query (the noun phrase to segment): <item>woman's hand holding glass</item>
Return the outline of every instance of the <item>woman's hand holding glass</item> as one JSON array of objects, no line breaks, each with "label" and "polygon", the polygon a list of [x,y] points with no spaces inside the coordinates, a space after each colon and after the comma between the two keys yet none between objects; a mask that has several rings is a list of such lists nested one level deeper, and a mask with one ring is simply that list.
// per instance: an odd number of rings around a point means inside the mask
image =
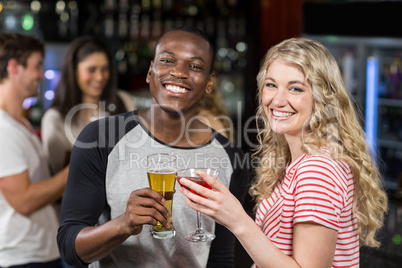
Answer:
[{"label": "woman's hand holding glass", "polygon": [[[180,187],[179,191],[187,197],[185,200],[188,205],[193,209],[200,212],[205,215],[209,216],[217,222],[233,232],[236,227],[241,227],[239,221],[243,219],[249,219],[248,213],[246,213],[238,199],[224,185],[214,178],[201,171],[197,171],[197,175],[203,179],[207,183],[211,186],[213,190],[208,189],[187,179],[183,178],[180,179],[180,184],[184,187]],[[190,188],[202,196],[193,193],[185,187]]]}]

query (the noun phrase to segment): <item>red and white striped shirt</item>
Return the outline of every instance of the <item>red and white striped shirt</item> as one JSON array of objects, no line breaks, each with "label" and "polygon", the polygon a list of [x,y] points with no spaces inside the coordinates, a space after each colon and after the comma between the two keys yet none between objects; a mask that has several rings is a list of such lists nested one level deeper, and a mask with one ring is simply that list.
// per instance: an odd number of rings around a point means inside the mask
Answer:
[{"label": "red and white striped shirt", "polygon": [[255,221],[276,247],[289,256],[293,256],[293,228],[295,224],[302,222],[313,222],[338,231],[337,244],[332,267],[359,267],[359,237],[357,220],[352,211],[354,192],[353,176],[347,164],[341,161],[336,161],[325,155],[317,155],[313,156],[303,155],[286,169],[286,174],[284,180],[278,184],[270,197],[262,201],[257,211]]}]

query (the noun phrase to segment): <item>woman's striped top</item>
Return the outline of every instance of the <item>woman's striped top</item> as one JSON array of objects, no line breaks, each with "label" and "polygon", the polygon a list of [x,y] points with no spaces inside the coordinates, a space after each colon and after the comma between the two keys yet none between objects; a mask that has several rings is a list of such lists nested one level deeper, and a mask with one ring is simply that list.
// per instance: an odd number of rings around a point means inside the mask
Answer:
[{"label": "woman's striped top", "polygon": [[352,211],[354,192],[353,177],[348,165],[341,161],[335,161],[325,154],[311,156],[303,155],[286,169],[285,178],[279,182],[271,196],[261,202],[257,211],[255,221],[271,241],[283,252],[289,256],[293,256],[293,228],[295,224],[302,222],[313,222],[333,229],[338,232],[337,244],[332,267],[359,267],[359,236],[357,220]]}]

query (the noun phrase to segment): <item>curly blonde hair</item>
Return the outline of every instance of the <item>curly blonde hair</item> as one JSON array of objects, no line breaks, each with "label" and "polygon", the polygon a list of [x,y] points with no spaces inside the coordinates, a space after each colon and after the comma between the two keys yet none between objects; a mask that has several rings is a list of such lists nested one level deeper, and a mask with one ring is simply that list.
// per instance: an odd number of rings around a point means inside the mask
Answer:
[{"label": "curly blonde hair", "polygon": [[259,165],[256,171],[256,179],[250,189],[250,194],[255,198],[257,206],[263,200],[271,195],[278,181],[283,179],[287,165],[292,160],[289,147],[284,136],[273,132],[266,117],[262,103],[262,92],[265,85],[265,79],[268,68],[273,61],[278,58],[299,67],[302,71],[311,88],[314,101],[312,116],[303,131],[303,138],[302,149],[307,155],[317,154],[322,146],[326,147],[334,159],[346,162],[350,166],[353,176],[355,189],[354,196],[353,212],[357,217],[361,244],[377,248],[380,244],[375,236],[377,230],[382,227],[384,219],[388,206],[388,200],[382,184],[382,180],[366,142],[364,132],[361,126],[353,103],[347,92],[338,66],[335,60],[328,50],[321,43],[302,37],[286,40],[271,48],[264,57],[257,77],[259,106],[257,110],[258,130],[257,138],[260,146],[252,156],[259,156]]}]

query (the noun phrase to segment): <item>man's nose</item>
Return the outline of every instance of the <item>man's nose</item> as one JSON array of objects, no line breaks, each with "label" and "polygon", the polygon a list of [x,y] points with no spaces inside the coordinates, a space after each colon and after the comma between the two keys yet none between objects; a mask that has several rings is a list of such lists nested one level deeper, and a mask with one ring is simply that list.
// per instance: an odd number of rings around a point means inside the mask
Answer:
[{"label": "man's nose", "polygon": [[175,66],[171,69],[170,74],[175,77],[180,79],[187,78],[188,74],[187,69],[184,63],[177,62]]}]

